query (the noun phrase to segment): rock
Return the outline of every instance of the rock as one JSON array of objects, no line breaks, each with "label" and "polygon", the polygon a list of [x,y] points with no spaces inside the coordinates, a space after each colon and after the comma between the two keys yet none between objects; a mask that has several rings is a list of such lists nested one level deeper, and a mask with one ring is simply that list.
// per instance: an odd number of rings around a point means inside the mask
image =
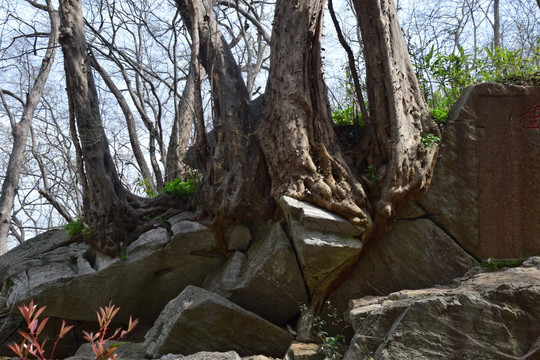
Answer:
[{"label": "rock", "polygon": [[324,360],[325,356],[320,352],[319,353],[320,344],[314,343],[307,343],[294,341],[290,346],[283,360]]},{"label": "rock", "polygon": [[152,324],[164,306],[190,284],[201,285],[208,274],[224,262],[214,251],[217,245],[214,235],[208,228],[196,222],[188,221],[177,215],[175,221],[171,223],[172,237],[164,226],[151,230],[142,235],[126,249],[123,255],[124,260],[107,256],[97,252],[84,243],[68,243],[67,233],[62,229],[45,233],[12,250],[0,258],[0,296],[6,297],[8,306],[29,302],[32,298],[38,305],[48,305],[44,315],[75,320],[96,321],[96,310],[110,302],[122,308],[114,321],[126,322],[130,315],[139,319],[141,323]]},{"label": "rock", "polygon": [[284,324],[300,312],[299,304],[307,303],[307,296],[303,279],[290,242],[279,223],[275,223],[261,238],[252,245],[247,253],[235,252],[220,269],[209,275],[203,284],[204,288],[222,296],[276,324]]},{"label": "rock", "polygon": [[358,264],[350,275],[336,290],[330,298],[330,303],[337,308],[340,314],[347,309],[347,300],[368,295],[384,295],[403,289],[416,289],[441,284],[450,283],[453,279],[462,276],[476,262],[443,231],[427,218],[410,220],[398,220],[393,225],[392,231],[378,240],[372,242],[365,250]]},{"label": "rock", "polygon": [[537,343],[540,338],[540,270],[534,267],[520,267],[498,272],[482,273],[462,281],[458,286],[432,288],[417,290],[405,290],[382,297],[369,297],[350,301],[350,320],[355,331],[355,335],[345,356],[344,360],[354,360],[372,357],[378,359],[477,359],[539,358],[540,350]]},{"label": "rock", "polygon": [[202,351],[227,351],[232,350],[243,356],[258,354],[270,356],[280,356],[284,354],[293,338],[289,333],[255,314],[246,310],[226,299],[209,291],[193,286],[188,286],[179,296],[168,303],[144,339],[148,355],[156,357],[169,353],[191,354]]},{"label": "rock", "polygon": [[250,230],[246,226],[240,225],[234,225],[227,228],[225,232],[225,240],[227,244],[227,250],[234,250],[245,251],[248,249],[251,238],[251,234]]},{"label": "rock", "polygon": [[281,199],[281,205],[283,210],[287,217],[291,217],[300,222],[305,229],[318,231],[324,233],[330,232],[346,236],[359,236],[364,232],[364,228],[359,228],[343,217],[320,208],[312,204],[294,199],[284,195]]},{"label": "rock", "polygon": [[441,149],[430,188],[420,203],[431,218],[438,224],[468,252],[477,258],[519,258],[523,256],[540,253],[540,222],[537,217],[540,212],[540,199],[538,195],[540,174],[540,133],[538,122],[540,87],[505,86],[501,84],[488,83],[468,87],[450,114],[444,130]]},{"label": "rock", "polygon": [[345,219],[309,204],[284,196],[281,200],[282,207],[289,225],[290,233],[300,264],[305,281],[312,294],[320,283],[336,270],[358,255],[362,247],[361,241],[352,235],[360,233],[358,229]]},{"label": "rock", "polygon": [[165,355],[158,360],[241,360],[240,356],[236,352],[232,351],[224,352],[206,352],[201,352],[185,356],[179,355]]},{"label": "rock", "polygon": [[523,262],[522,265],[523,267],[527,267],[540,266],[540,256],[533,256]]},{"label": "rock", "polygon": [[[127,360],[142,360],[146,358],[146,353],[145,349],[142,344],[138,343],[127,343],[117,347],[115,353],[118,357],[118,359]],[[66,358],[66,360],[86,360],[95,358],[93,351],[89,343],[84,343],[86,344],[81,345],[73,357]]]}]

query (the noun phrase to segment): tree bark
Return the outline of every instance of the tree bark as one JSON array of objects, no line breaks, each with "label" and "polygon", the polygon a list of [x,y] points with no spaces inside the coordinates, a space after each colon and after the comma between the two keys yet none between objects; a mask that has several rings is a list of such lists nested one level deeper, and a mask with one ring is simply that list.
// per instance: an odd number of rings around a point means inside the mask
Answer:
[{"label": "tree bark", "polygon": [[[493,32],[494,30],[493,44],[494,48],[496,48],[500,46],[500,7],[499,0],[494,0],[494,15]],[[538,0],[539,4],[540,7],[540,0]]]},{"label": "tree bark", "polygon": [[110,77],[107,72],[97,61],[97,60],[91,51],[92,56],[89,58],[92,67],[100,74],[103,80],[117,101],[126,120],[126,126],[128,131],[131,147],[141,175],[152,191],[157,192],[153,178],[143,154],[138,138],[134,116],[127,101],[112,79]]},{"label": "tree bark", "polygon": [[88,184],[87,193],[84,197],[84,220],[89,226],[87,241],[97,248],[107,253],[115,254],[118,250],[127,233],[135,228],[137,224],[137,215],[128,204],[133,197],[122,185],[119,178],[112,158],[110,153],[99,110],[98,96],[87,55],[87,50],[84,31],[84,20],[82,13],[80,0],[63,0],[59,2],[60,24],[60,40],[64,57],[64,65],[66,76],[66,84],[75,116],[84,162],[84,171]]},{"label": "tree bark", "polygon": [[272,204],[267,195],[269,182],[262,156],[254,135],[254,124],[258,108],[250,101],[247,89],[235,60],[219,29],[213,11],[214,0],[176,0],[179,10],[192,38],[198,39],[196,51],[199,55],[199,59],[210,79],[212,88],[213,110],[213,131],[215,135],[215,147],[210,148],[207,166],[203,171],[205,175],[199,195],[209,215],[214,218],[214,223],[229,222],[241,219],[245,221],[270,217]]},{"label": "tree bark", "polygon": [[272,182],[272,196],[276,200],[285,195],[316,204],[345,216],[353,223],[367,229],[371,228],[370,206],[362,186],[355,178],[342,157],[338,142],[332,127],[330,110],[327,98],[327,91],[322,76],[320,46],[324,1],[314,0],[301,1],[277,1],[271,45],[270,70],[260,123],[256,133],[264,152]]},{"label": "tree bark", "polygon": [[[47,1],[51,30],[49,37],[47,50],[42,62],[38,75],[32,88],[28,94],[20,121],[17,124],[11,116],[10,118],[13,136],[13,145],[12,152],[10,156],[0,197],[0,255],[6,252],[7,248],[7,238],[11,224],[11,213],[17,192],[21,169],[24,158],[24,153],[33,115],[44,89],[54,58],[59,34],[58,27],[59,26],[58,13],[54,10],[50,1]],[[9,112],[6,102],[3,101],[7,111]]]},{"label": "tree bark", "polygon": [[171,182],[178,178],[185,178],[186,173],[185,166],[182,162],[182,158],[185,154],[188,148],[195,117],[195,90],[194,71],[190,70],[179,104],[177,112],[171,133],[167,153],[164,178],[165,182]]},{"label": "tree bark", "polygon": [[422,138],[430,134],[440,136],[438,129],[432,119],[412,66],[405,41],[398,20],[397,11],[392,0],[353,0],[362,36],[367,78],[368,99],[370,106],[370,120],[367,125],[373,128],[379,145],[369,165],[373,166],[382,182],[375,206],[375,224],[373,236],[379,236],[388,230],[399,205],[423,193],[429,187],[437,153],[437,145],[427,146],[422,145]]}]

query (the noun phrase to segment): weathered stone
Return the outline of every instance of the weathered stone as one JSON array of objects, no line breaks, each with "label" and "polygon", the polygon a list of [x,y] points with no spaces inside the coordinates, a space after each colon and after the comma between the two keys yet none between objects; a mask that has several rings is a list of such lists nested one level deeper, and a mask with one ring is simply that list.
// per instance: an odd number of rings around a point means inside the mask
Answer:
[{"label": "weathered stone", "polygon": [[393,225],[392,231],[380,239],[371,243],[365,250],[358,264],[352,273],[338,288],[330,298],[330,303],[338,309],[338,313],[342,313],[347,307],[348,299],[357,298],[368,295],[383,295],[403,289],[416,289],[451,282],[454,278],[462,276],[476,262],[445,233],[429,219],[416,219],[414,220],[398,220]]},{"label": "weathered stone", "polygon": [[482,273],[461,281],[459,286],[400,291],[385,297],[368,297],[350,302],[350,320],[356,333],[345,356],[344,360],[356,360],[371,356],[376,359],[481,359],[538,358],[540,350],[537,343],[540,338],[540,270],[534,267],[525,268],[521,267],[498,272]]},{"label": "weathered stone", "polygon": [[303,279],[290,242],[279,223],[275,223],[261,238],[252,245],[247,253],[235,252],[220,269],[208,276],[203,285],[204,288],[220,295],[276,324],[283,324],[299,313],[299,304],[307,303],[307,296]]},{"label": "weathered stone", "polygon": [[540,207],[539,185],[540,173],[540,130],[538,126],[540,87],[507,86],[493,83],[486,83],[467,88],[449,116],[443,135],[443,141],[430,189],[420,203],[430,216],[470,253],[479,258],[518,258],[526,254],[540,254],[540,222],[538,218]]},{"label": "weathered stone", "polygon": [[185,356],[179,355],[165,355],[158,360],[242,360],[238,354],[234,351],[222,352],[206,352],[201,352]]},{"label": "weathered stone", "polygon": [[251,234],[250,230],[246,226],[240,225],[233,225],[226,229],[225,234],[225,240],[227,244],[227,250],[234,250],[245,251],[248,249],[251,238]]},{"label": "weathered stone", "polygon": [[172,224],[172,238],[166,228],[157,228],[144,234],[127,248],[122,256],[123,260],[106,256],[92,249],[86,243],[77,243],[67,244],[67,233],[62,230],[48,232],[12,250],[0,258],[0,295],[6,298],[8,306],[28,302],[32,299],[40,305],[48,305],[44,315],[75,320],[96,321],[96,310],[110,302],[122,308],[115,320],[120,322],[127,321],[130,315],[139,319],[143,323],[152,324],[166,303],[175,297],[189,284],[201,285],[208,273],[222,264],[223,260],[211,251],[217,247],[213,233],[206,227],[198,223],[184,220],[180,220]]},{"label": "weathered stone", "polygon": [[179,296],[168,303],[146,336],[145,345],[149,355],[156,357],[169,353],[191,354],[202,351],[235,351],[242,356],[257,354],[272,356],[282,356],[293,338],[289,333],[267,321],[257,315],[242,308],[228,300],[216,294],[194,286],[188,286]]},{"label": "weathered stone", "polygon": [[[142,360],[146,358],[146,353],[145,349],[142,344],[138,343],[127,343],[117,347],[115,353],[118,357],[118,359],[127,360]],[[95,358],[93,351],[89,343],[84,343],[86,344],[81,345],[73,357],[70,357],[64,360],[86,360]]]},{"label": "weathered stone", "polygon": [[320,344],[314,343],[307,343],[294,341],[290,346],[283,360],[323,360],[326,358],[320,350],[319,352]]},{"label": "weathered stone", "polygon": [[[281,201],[282,207],[287,219],[292,239],[300,264],[304,278],[310,292],[313,293],[319,284],[333,272],[358,255],[362,247],[362,243],[359,239],[352,236],[355,228],[348,220],[341,218],[307,203],[283,196]],[[306,212],[310,214],[307,229],[304,215]],[[319,223],[314,216],[315,212],[320,215]],[[318,222],[320,226],[315,226]],[[342,233],[337,233],[338,229]]]},{"label": "weathered stone", "polygon": [[357,227],[345,218],[341,216],[322,209],[309,203],[297,200],[286,196],[281,197],[281,206],[287,217],[292,217],[300,222],[305,229],[312,230],[324,233],[330,232],[346,236],[358,236],[362,234],[365,229]]}]

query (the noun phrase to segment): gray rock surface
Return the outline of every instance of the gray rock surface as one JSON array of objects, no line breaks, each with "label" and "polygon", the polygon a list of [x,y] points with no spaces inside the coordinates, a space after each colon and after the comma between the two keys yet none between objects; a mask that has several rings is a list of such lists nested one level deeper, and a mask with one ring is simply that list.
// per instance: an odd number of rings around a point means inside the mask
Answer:
[{"label": "gray rock surface", "polygon": [[336,290],[330,298],[330,303],[342,313],[347,307],[348,299],[358,298],[367,295],[385,295],[403,289],[416,289],[450,282],[454,279],[461,276],[477,262],[472,258],[443,231],[430,220],[425,218],[397,220],[393,225],[392,231],[380,239],[372,243],[367,247],[358,264],[351,274]]},{"label": "gray rock surface", "polygon": [[353,235],[362,233],[347,220],[310,204],[284,196],[280,201],[289,226],[289,233],[292,239],[305,281],[310,292],[314,292],[318,285],[337,269],[359,254],[362,247],[361,241]]},{"label": "gray rock surface", "polygon": [[299,304],[307,303],[307,296],[303,279],[290,242],[279,223],[275,223],[267,232],[263,233],[260,239],[252,245],[247,253],[235,252],[226,262],[223,266],[208,276],[203,285],[204,288],[220,295],[276,324],[283,324],[299,313]]},{"label": "gray rock surface", "polygon": [[283,355],[293,338],[289,333],[255,314],[246,310],[218,295],[198,287],[188,286],[179,296],[168,303],[145,338],[145,345],[148,354],[155,358],[168,353],[192,354],[202,351],[215,351],[220,352],[232,350],[237,352],[242,356],[257,354],[279,357]]},{"label": "gray rock surface", "polygon": [[252,237],[251,234],[250,229],[245,226],[239,224],[228,227],[225,232],[225,240],[227,244],[227,249],[230,250],[246,251],[248,248]]},{"label": "gray rock surface", "polygon": [[431,359],[538,359],[540,355],[540,269],[533,267],[520,267],[498,272],[488,272],[462,279],[458,285],[417,290],[405,290],[382,297],[369,297],[350,301],[350,320],[356,333],[344,360],[354,360],[367,358],[416,360]]},{"label": "gray rock surface", "polygon": [[110,257],[97,252],[84,243],[74,243],[67,245],[67,233],[63,230],[52,231],[39,236],[12,250],[0,258],[0,296],[6,298],[8,307],[14,304],[27,303],[32,299],[40,305],[48,305],[44,315],[77,320],[95,321],[98,308],[107,304],[111,301],[122,308],[115,321],[127,321],[130,315],[139,318],[141,322],[152,323],[169,300],[174,298],[187,286],[191,284],[200,285],[208,274],[224,262],[213,251],[217,245],[213,234],[203,225],[177,217],[177,222],[171,222],[172,237],[166,228],[161,227],[148,231],[126,249],[124,260]]},{"label": "gray rock surface", "polygon": [[420,203],[433,220],[470,253],[480,259],[495,258],[519,258],[525,255],[534,255],[540,253],[540,223],[539,219],[540,207],[539,185],[540,171],[540,132],[537,115],[540,108],[540,87],[507,86],[494,83],[484,83],[467,88],[449,115],[443,134],[442,144],[431,186]]},{"label": "gray rock surface", "polygon": [[165,355],[158,360],[241,360],[240,356],[236,352],[232,351],[224,352],[206,352],[201,352],[185,356],[181,355]]}]

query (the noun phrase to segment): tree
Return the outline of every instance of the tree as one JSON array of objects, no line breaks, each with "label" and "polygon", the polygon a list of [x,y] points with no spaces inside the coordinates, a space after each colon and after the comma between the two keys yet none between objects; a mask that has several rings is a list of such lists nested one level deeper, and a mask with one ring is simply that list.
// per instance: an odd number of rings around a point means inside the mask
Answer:
[{"label": "tree", "polygon": [[[32,5],[42,9],[48,11],[51,27],[47,49],[43,59],[42,64],[32,87],[25,100],[10,91],[0,90],[0,95],[2,102],[10,121],[13,138],[13,146],[8,164],[0,198],[0,255],[6,251],[7,241],[7,236],[11,226],[12,215],[11,213],[17,192],[27,139],[31,126],[32,118],[37,105],[40,100],[46,82],[54,59],[56,44],[58,40],[58,14],[54,9],[50,0],[47,0],[47,6],[41,6],[33,2],[29,1]],[[18,123],[14,116],[10,111],[6,96],[10,96],[20,103],[23,108],[21,118]]]},{"label": "tree", "polygon": [[[397,207],[402,203],[425,190],[429,184],[437,151],[435,146],[427,149],[421,145],[421,137],[439,133],[431,119],[413,70],[397,19],[397,13],[391,1],[354,2],[363,37],[368,77],[368,93],[373,105],[366,140],[373,148],[369,164],[377,167],[382,184],[379,190],[371,191],[369,198],[362,180],[344,159],[333,129],[321,64],[322,22],[325,0],[276,1],[270,50],[270,66],[267,85],[262,101],[250,99],[236,62],[222,36],[213,15],[213,0],[176,0],[178,6],[191,35],[195,66],[200,61],[211,79],[214,108],[213,128],[216,144],[207,158],[203,188],[203,205],[220,229],[226,221],[248,221],[253,218],[270,216],[273,205],[284,195],[316,204],[344,216],[365,231],[362,239],[364,243],[388,230]],[[336,271],[315,291],[309,313],[318,312],[330,290],[343,276],[342,271]],[[198,151],[206,152],[209,144],[202,144]],[[268,201],[268,189],[272,199]]]},{"label": "tree", "polygon": [[168,204],[164,201],[163,205],[137,197],[126,189],[121,182],[109,149],[109,144],[102,124],[97,91],[91,69],[91,61],[88,56],[81,5],[80,1],[61,0],[59,4],[60,24],[60,40],[64,57],[64,65],[66,76],[66,85],[71,111],[75,121],[78,136],[75,140],[80,140],[80,150],[84,166],[81,172],[84,193],[83,198],[83,209],[84,217],[89,229],[86,233],[88,242],[105,253],[116,254],[124,242],[129,243],[129,233],[134,231],[138,225],[142,223],[142,218],[157,211],[164,211]]}]

